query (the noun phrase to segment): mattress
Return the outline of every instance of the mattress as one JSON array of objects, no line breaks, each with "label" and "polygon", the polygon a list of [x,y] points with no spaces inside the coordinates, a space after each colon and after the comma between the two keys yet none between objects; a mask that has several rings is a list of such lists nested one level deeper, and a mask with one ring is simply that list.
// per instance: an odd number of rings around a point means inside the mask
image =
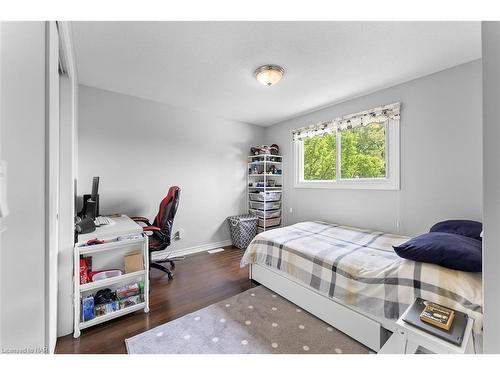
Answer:
[{"label": "mattress", "polygon": [[247,248],[241,261],[241,266],[257,264],[279,270],[324,295],[333,298],[376,317],[395,320],[419,297],[467,313],[474,321],[474,332],[481,335],[483,322],[481,274],[448,269],[434,264],[416,262],[400,258],[391,247],[407,241],[409,237],[321,222],[304,222],[286,227],[264,232],[256,236]]}]

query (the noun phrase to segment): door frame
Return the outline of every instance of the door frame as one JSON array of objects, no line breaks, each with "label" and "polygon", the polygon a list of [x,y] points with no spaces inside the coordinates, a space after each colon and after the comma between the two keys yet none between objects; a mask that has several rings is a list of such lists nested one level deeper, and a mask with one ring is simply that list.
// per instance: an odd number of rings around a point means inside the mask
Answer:
[{"label": "door frame", "polygon": [[47,21],[46,26],[46,142],[46,180],[45,184],[46,214],[45,279],[45,346],[49,353],[54,353],[57,337],[57,326],[58,262],[59,240],[59,116],[59,38],[56,21]]},{"label": "door frame", "polygon": [[46,347],[49,353],[54,353],[58,336],[70,333],[72,329],[73,296],[72,292],[74,231],[76,168],[77,95],[78,85],[71,39],[71,31],[69,22],[50,21],[46,23],[46,184],[46,221],[46,241],[45,288],[46,292],[45,305],[46,318],[45,335]]},{"label": "door frame", "polygon": [[58,308],[57,335],[58,337],[70,334],[73,330],[73,258],[74,236],[75,198],[77,194],[76,188],[77,176],[77,135],[78,113],[78,84],[76,66],[73,49],[70,23],[66,21],[62,22],[57,21],[60,45],[59,54],[61,68],[60,77],[60,106],[59,110],[60,116],[60,136],[59,205],[59,239],[58,274]]}]

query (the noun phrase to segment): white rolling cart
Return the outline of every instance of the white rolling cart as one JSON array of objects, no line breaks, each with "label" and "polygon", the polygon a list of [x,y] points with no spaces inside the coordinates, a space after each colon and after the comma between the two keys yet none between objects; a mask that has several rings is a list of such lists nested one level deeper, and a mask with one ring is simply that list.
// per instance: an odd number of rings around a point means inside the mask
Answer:
[{"label": "white rolling cart", "polygon": [[283,226],[283,217],[282,213],[283,207],[283,170],[284,172],[282,155],[262,154],[260,155],[253,155],[248,157],[247,180],[248,205],[249,213],[256,215],[259,218],[257,231],[258,233]]},{"label": "white rolling cart", "polygon": [[[114,224],[101,226],[91,233],[79,236],[74,248],[74,337],[79,338],[81,330],[124,315],[143,309],[145,313],[149,313],[149,267],[148,238],[143,232],[142,227],[127,216],[123,215],[119,217],[113,217]],[[87,321],[82,321],[81,312],[81,299],[101,289],[108,288],[113,289],[139,281],[144,281],[144,301],[140,303],[97,317]],[[119,269],[124,270],[124,255],[138,250],[142,251],[144,268],[142,270],[80,285],[80,257],[92,257],[92,270]],[[104,244],[85,245],[91,239],[105,240]]]}]

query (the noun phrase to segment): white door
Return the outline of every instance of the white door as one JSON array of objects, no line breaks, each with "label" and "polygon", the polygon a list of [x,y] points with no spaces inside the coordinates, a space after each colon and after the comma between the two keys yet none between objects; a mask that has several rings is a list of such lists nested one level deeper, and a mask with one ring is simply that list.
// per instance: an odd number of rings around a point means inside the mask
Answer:
[{"label": "white door", "polygon": [[47,127],[47,153],[48,157],[46,170],[47,186],[46,198],[47,206],[47,229],[46,271],[46,344],[50,353],[54,353],[57,337],[57,310],[58,278],[58,240],[59,192],[59,69],[59,37],[56,22],[51,21],[47,23],[47,95],[46,99]]}]

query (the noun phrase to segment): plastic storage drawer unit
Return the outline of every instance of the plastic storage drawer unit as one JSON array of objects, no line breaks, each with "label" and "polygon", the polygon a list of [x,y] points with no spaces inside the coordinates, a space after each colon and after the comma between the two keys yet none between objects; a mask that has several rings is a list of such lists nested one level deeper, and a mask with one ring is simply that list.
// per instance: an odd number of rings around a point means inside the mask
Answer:
[{"label": "plastic storage drawer unit", "polygon": [[[270,227],[272,227],[280,225],[281,221],[281,217],[277,217],[279,218],[267,219],[266,220],[266,229]],[[264,227],[264,221],[263,219],[259,219],[258,222],[259,227]]]},{"label": "plastic storage drawer unit", "polygon": [[250,201],[250,207],[251,209],[262,210],[273,210],[280,209],[281,207],[281,203],[279,202],[258,202]]},{"label": "plastic storage drawer unit", "polygon": [[281,198],[281,192],[260,192],[256,193],[249,193],[250,198],[252,201],[267,202],[279,201]]},{"label": "plastic storage drawer unit", "polygon": [[268,219],[277,218],[281,216],[281,210],[269,211],[264,211],[252,210],[252,214],[253,213],[260,218],[264,218]]}]

